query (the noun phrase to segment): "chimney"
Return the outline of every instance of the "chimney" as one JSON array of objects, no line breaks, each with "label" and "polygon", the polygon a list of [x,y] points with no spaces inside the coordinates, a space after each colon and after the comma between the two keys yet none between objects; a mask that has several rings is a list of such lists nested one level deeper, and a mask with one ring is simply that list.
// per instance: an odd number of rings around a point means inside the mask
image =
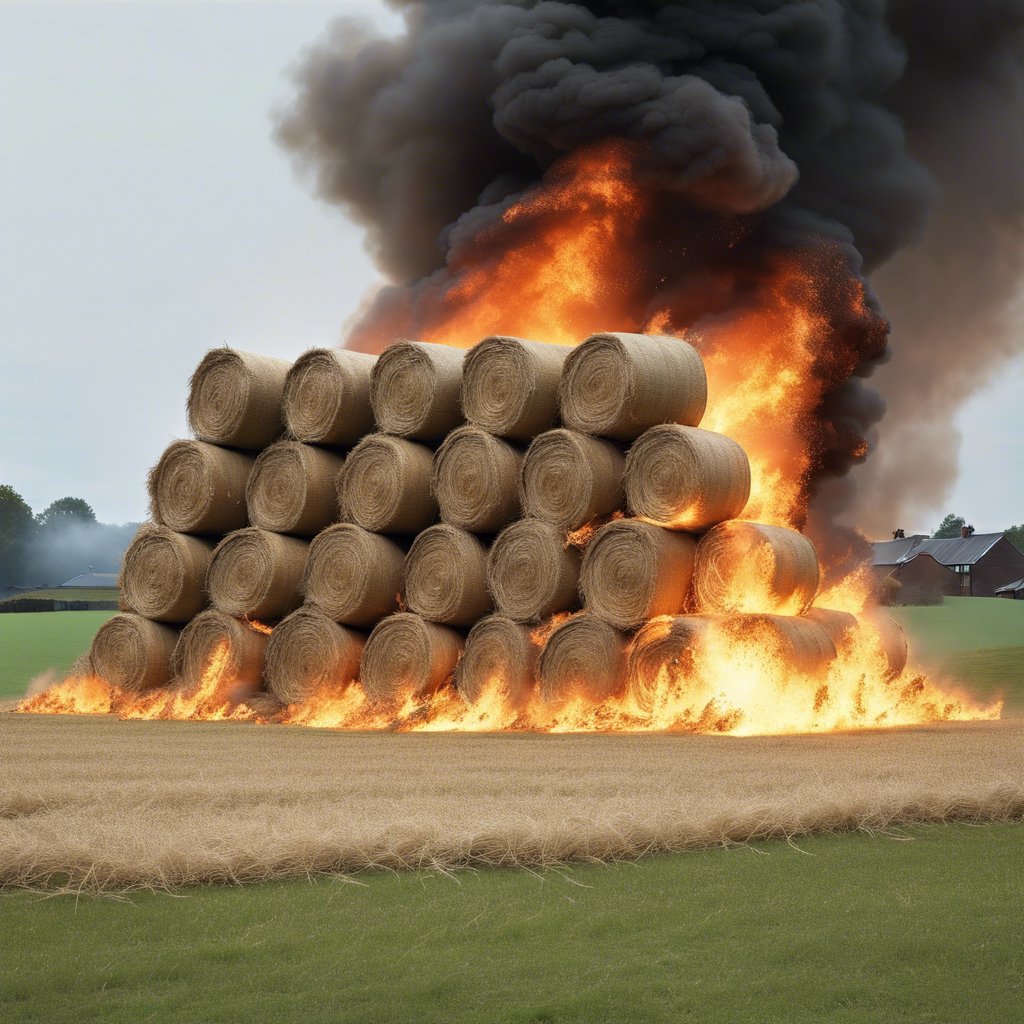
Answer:
[{"label": "chimney", "polygon": [[965,525],[961,527],[960,535],[961,539],[965,539],[969,538],[971,532],[969,527]]}]

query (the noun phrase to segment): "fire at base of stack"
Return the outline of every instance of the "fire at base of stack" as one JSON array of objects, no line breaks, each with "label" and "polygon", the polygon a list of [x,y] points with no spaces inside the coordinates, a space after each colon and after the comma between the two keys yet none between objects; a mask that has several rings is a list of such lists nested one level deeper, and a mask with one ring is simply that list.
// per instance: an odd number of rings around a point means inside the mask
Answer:
[{"label": "fire at base of stack", "polygon": [[[244,720],[363,730],[691,731],[742,734],[839,730],[1000,717],[1001,703],[984,704],[913,669],[901,628],[878,609],[866,568],[823,587],[818,553],[784,514],[751,522],[748,511],[777,508],[768,493],[779,484],[726,431],[702,429],[710,388],[697,339],[606,332],[572,347],[504,337],[487,338],[468,351],[433,343],[401,342],[377,356],[315,349],[293,364],[224,348],[207,354],[192,377],[187,411],[195,440],[173,442],[149,476],[152,521],[139,531],[122,569],[123,611],[105,624],[68,679],[18,705],[21,712],[108,713],[131,718]],[[727,404],[713,418],[717,427],[728,421]]]}]

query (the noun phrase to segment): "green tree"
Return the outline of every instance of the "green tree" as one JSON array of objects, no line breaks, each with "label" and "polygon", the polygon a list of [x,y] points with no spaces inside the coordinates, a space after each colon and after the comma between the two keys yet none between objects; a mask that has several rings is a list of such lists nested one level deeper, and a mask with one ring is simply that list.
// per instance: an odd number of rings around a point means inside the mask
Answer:
[{"label": "green tree", "polygon": [[946,515],[935,532],[932,534],[933,538],[956,538],[961,536],[961,530],[966,524],[964,517],[955,515],[951,513]]},{"label": "green tree", "polygon": [[22,574],[25,568],[26,550],[32,538],[35,527],[35,522],[31,509],[21,496],[10,485],[0,485],[0,585],[7,586],[23,583]]},{"label": "green tree", "polygon": [[1005,530],[1004,534],[1008,540],[1016,546],[1020,550],[1024,553],[1024,523],[1018,525],[1012,526]]},{"label": "green tree", "polygon": [[37,517],[37,521],[40,526],[46,528],[77,523],[86,524],[96,524],[96,515],[91,506],[81,498],[69,497],[64,497],[53,502],[42,512]]}]

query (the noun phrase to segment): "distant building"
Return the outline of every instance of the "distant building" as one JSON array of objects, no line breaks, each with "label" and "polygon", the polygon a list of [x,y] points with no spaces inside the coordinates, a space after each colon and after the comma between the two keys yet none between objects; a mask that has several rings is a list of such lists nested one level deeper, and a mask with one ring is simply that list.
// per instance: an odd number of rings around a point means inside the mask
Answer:
[{"label": "distant building", "polygon": [[1024,577],[996,589],[996,596],[1014,599],[1020,599],[1024,600]]},{"label": "distant building", "polygon": [[61,584],[59,588],[84,588],[97,589],[104,588],[117,589],[117,573],[96,573],[91,570],[87,573],[81,574]]}]

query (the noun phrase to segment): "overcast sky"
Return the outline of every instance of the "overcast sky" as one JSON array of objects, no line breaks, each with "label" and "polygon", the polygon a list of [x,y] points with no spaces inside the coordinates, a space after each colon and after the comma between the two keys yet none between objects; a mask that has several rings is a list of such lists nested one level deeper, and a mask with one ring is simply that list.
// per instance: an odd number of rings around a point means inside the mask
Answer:
[{"label": "overcast sky", "polygon": [[[186,435],[184,401],[187,378],[207,347],[224,344],[293,358],[312,345],[337,344],[341,327],[378,277],[362,249],[360,231],[311,197],[271,138],[272,110],[292,95],[286,71],[337,15],[361,15],[387,28],[399,23],[380,1],[352,0],[332,3],[0,4],[0,90],[4,115],[0,135],[0,483],[12,484],[36,511],[62,495],[80,496],[92,504],[101,520],[116,522],[145,518],[145,474],[171,438]],[[954,492],[929,520],[904,526],[930,530],[947,510],[959,511],[984,532],[1024,520],[1024,359],[959,414],[964,438],[960,478]]]}]

